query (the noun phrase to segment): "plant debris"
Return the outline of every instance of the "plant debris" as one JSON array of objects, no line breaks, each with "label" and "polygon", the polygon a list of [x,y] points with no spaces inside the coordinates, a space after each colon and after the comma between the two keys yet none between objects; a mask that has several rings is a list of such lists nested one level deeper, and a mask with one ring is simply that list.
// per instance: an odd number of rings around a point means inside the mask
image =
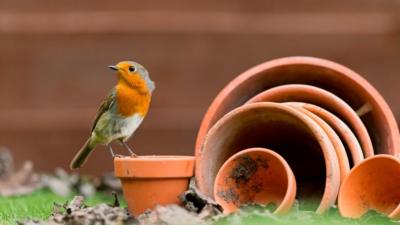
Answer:
[{"label": "plant debris", "polygon": [[23,225],[87,225],[98,224],[115,225],[124,224],[129,225],[138,224],[138,220],[131,216],[126,209],[118,207],[114,207],[106,204],[100,204],[96,206],[89,207],[84,204],[84,196],[76,196],[68,203],[63,205],[55,204],[52,215],[50,217],[47,221],[31,220],[19,221],[18,224]]},{"label": "plant debris", "polygon": [[13,171],[13,160],[12,156],[8,150],[3,147],[0,151],[0,196],[7,196],[28,194],[42,187],[39,175],[33,171],[33,165],[31,161],[26,161],[18,171]]},{"label": "plant debris", "polygon": [[116,192],[119,194],[123,193],[122,192],[122,186],[120,180],[115,176],[113,172],[110,172],[103,174],[99,181],[97,183],[97,189],[103,191]]},{"label": "plant debris", "polygon": [[75,192],[86,197],[93,196],[96,192],[96,184],[93,178],[83,177],[76,174],[70,174],[66,173],[62,168],[57,168],[54,173],[50,175],[48,174],[43,174],[41,178],[44,187],[48,188],[54,193],[61,196],[68,196],[72,193]]},{"label": "plant debris", "polygon": [[168,205],[166,206],[157,206],[152,210],[144,213],[138,218],[141,225],[205,225],[210,223],[204,219],[200,218],[199,216],[194,213],[187,210],[177,205]]},{"label": "plant debris", "polygon": [[200,192],[196,186],[195,180],[196,179],[192,178],[189,185],[189,189],[183,193],[180,197],[180,199],[183,204],[183,205],[188,211],[193,212],[199,214],[200,218],[204,219],[213,217],[222,213],[223,210],[221,206],[218,204],[212,199]]},{"label": "plant debris", "polygon": [[53,208],[53,212],[47,221],[43,221],[34,219],[30,219],[22,221],[18,221],[18,225],[90,225],[94,224],[115,225],[119,224],[132,225],[203,225],[211,224],[210,217],[206,218],[198,214],[189,211],[182,207],[177,205],[157,206],[152,210],[148,210],[137,218],[137,219],[130,215],[127,209],[119,207],[119,202],[116,194],[114,194],[115,200],[113,205],[101,204],[91,207],[85,205],[83,196],[76,196],[69,202],[62,205],[55,203]]},{"label": "plant debris", "polygon": [[64,196],[69,196],[74,193],[77,193],[86,197],[93,196],[97,191],[108,192],[116,192],[120,194],[122,193],[121,183],[111,172],[105,174],[99,179],[91,177],[83,176],[74,173],[69,174],[61,168],[56,168],[53,174],[42,174],[34,172],[32,162],[27,161],[23,165],[21,169],[17,171],[13,171],[13,158],[10,152],[4,148],[0,148],[0,195],[7,196],[29,194],[41,188],[47,188],[57,195]]},{"label": "plant debris", "polygon": [[13,168],[13,159],[11,154],[9,150],[3,147],[1,148],[0,149],[0,179],[2,179],[6,177],[12,172]]}]

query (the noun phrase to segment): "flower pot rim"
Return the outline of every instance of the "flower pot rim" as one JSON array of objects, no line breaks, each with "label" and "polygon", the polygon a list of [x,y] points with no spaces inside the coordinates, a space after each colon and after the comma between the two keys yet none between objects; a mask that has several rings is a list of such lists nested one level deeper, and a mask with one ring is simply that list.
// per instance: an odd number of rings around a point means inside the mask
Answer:
[{"label": "flower pot rim", "polygon": [[341,182],[342,183],[350,171],[350,165],[348,157],[344,146],[342,141],[338,135],[338,133],[324,120],[319,116],[303,107],[299,107],[298,102],[286,102],[282,104],[288,105],[298,110],[315,121],[328,135],[333,145],[337,155],[339,163]]},{"label": "flower pot rim", "polygon": [[139,156],[134,157],[132,156],[128,156],[116,157],[115,160],[120,161],[143,161],[148,162],[161,161],[159,160],[166,161],[182,161],[193,160],[194,158],[194,156],[179,155],[141,155]]},{"label": "flower pot rim", "polygon": [[[287,189],[285,193],[284,197],[279,205],[273,213],[276,214],[281,214],[286,212],[290,209],[293,204],[295,200],[297,188],[296,185],[296,180],[292,170],[289,165],[283,157],[279,154],[271,149],[258,147],[251,147],[253,148],[248,148],[240,151],[231,156],[228,160],[226,160],[219,170],[220,172],[231,163],[239,157],[245,155],[250,154],[255,152],[270,155],[277,159],[284,167],[287,180]],[[214,185],[214,199],[216,199],[217,193],[216,195],[217,188],[216,190],[217,182]],[[215,179],[218,180],[220,174],[219,171]]]},{"label": "flower pot rim", "polygon": [[354,166],[360,164],[364,159],[364,154],[361,146],[357,138],[353,132],[345,122],[331,112],[319,106],[313,104],[302,102],[286,102],[283,104],[291,103],[297,106],[297,107],[301,107],[311,112],[328,122],[329,125],[335,126],[334,130],[339,134],[343,135],[343,141],[348,147],[350,152],[349,152],[352,157],[352,161]]},{"label": "flower pot rim", "polygon": [[193,156],[169,155],[149,155],[151,156],[127,157],[114,157],[114,164],[115,176],[121,178],[185,178],[192,177],[194,173],[195,157]]}]

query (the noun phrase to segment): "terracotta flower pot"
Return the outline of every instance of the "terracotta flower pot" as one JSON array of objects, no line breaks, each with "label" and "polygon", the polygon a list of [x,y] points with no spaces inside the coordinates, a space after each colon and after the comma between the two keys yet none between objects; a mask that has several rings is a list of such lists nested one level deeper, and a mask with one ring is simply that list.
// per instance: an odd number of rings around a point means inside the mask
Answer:
[{"label": "terracotta flower pot", "polygon": [[400,152],[400,139],[397,124],[392,112],[380,94],[363,78],[353,71],[339,64],[327,60],[309,57],[288,57],[269,61],[254,67],[246,71],[237,77],[224,88],[213,101],[204,117],[198,133],[196,144],[196,154],[198,154],[207,132],[217,121],[227,113],[237,107],[240,106],[254,96],[263,91],[280,85],[289,84],[307,84],[322,88],[331,92],[342,99],[356,111],[362,112],[362,119],[366,127],[371,133],[372,142],[376,153],[382,153],[395,154]]},{"label": "terracotta flower pot", "polygon": [[116,177],[120,178],[124,195],[130,211],[133,215],[137,216],[144,212],[146,209],[150,209],[158,204],[162,205],[171,204],[179,204],[178,196],[185,191],[188,187],[190,177],[192,177],[194,172],[194,157],[188,156],[141,156],[139,157],[118,157],[114,158],[114,167]]},{"label": "terracotta flower pot", "polygon": [[322,89],[308,85],[300,85],[292,84],[290,85],[284,85],[275,87],[260,93],[249,100],[248,103],[266,101],[280,102],[291,101],[295,101],[311,103],[320,106],[341,117],[352,129],[356,135],[362,147],[365,158],[374,155],[372,143],[367,130],[360,118],[357,114],[348,104],[338,97],[331,93]]},{"label": "terracotta flower pot", "polygon": [[400,209],[399,205],[400,201],[400,160],[394,156],[386,155],[378,155],[367,159],[357,166],[353,168],[348,176],[342,185],[338,200],[338,205],[340,214],[345,217],[355,218],[359,218],[369,210],[372,209],[384,214],[385,214],[394,219],[400,219]]},{"label": "terracotta flower pot", "polygon": [[344,180],[344,179],[348,174],[350,170],[350,165],[345,148],[339,137],[333,129],[332,127],[331,127],[323,120],[318,116],[304,108],[295,103],[283,103],[285,104],[295,108],[315,121],[326,133],[330,139],[335,149],[338,160],[340,170],[341,184]]},{"label": "terracotta flower pot", "polygon": [[365,159],[364,158],[361,146],[358,141],[356,137],[350,128],[340,119],[333,114],[326,110],[322,108],[315,105],[304,103],[296,103],[297,106],[302,107],[313,113],[328,123],[335,131],[339,136],[341,138],[342,142],[346,144],[348,155],[351,159],[352,165],[356,165]]},{"label": "terracotta flower pot", "polygon": [[280,155],[273,151],[263,148],[251,148],[239,152],[230,157],[223,165],[217,174],[214,186],[214,197],[217,203],[221,205],[225,213],[231,213],[237,211],[240,206],[247,204],[254,204],[267,205],[273,202],[277,207],[274,214],[284,214],[290,210],[295,200],[296,194],[296,181],[293,172],[285,160]]},{"label": "terracotta flower pot", "polygon": [[245,105],[232,111],[219,120],[208,133],[201,150],[196,157],[196,177],[200,190],[209,196],[213,196],[214,181],[218,171],[222,165],[230,156],[243,149],[255,147],[262,147],[275,150],[286,159],[293,170],[297,181],[299,198],[314,198],[321,199],[317,212],[322,213],[335,203],[340,183],[340,172],[337,158],[334,147],[328,136],[320,126],[310,118],[292,107],[277,103],[269,103],[263,102]]}]

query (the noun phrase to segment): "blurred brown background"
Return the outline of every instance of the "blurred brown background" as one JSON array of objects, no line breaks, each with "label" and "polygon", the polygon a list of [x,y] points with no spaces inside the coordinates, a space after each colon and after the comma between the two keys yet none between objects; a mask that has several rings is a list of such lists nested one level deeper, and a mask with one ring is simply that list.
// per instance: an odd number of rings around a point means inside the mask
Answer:
[{"label": "blurred brown background", "polygon": [[[283,1],[279,0],[259,1],[187,1],[181,0],[159,1],[113,1],[99,0],[81,1],[59,0],[55,1],[43,0],[28,1],[0,0],[0,146],[9,147],[18,162],[29,159],[33,160],[37,169],[50,170],[57,166],[67,167],[72,156],[81,146],[87,137],[98,106],[116,80],[113,72],[108,70],[106,66],[124,59],[132,59],[146,65],[157,85],[150,113],[141,128],[129,142],[139,154],[192,154],[197,130],[202,117],[213,98],[226,83],[245,70],[264,61],[282,56],[303,55],[322,57],[342,63],[363,75],[379,90],[391,106],[396,117],[400,118],[399,90],[400,86],[400,0],[368,0],[346,1],[329,0]],[[112,169],[112,159],[103,148],[98,148],[82,172],[97,174]]]}]

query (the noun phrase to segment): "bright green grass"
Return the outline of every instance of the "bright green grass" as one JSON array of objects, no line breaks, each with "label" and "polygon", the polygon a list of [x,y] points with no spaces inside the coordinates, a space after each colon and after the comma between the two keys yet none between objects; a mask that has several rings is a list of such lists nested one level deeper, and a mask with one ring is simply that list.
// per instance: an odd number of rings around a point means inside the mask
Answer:
[{"label": "bright green grass", "polygon": [[[40,190],[28,195],[9,197],[0,197],[0,224],[3,225],[16,224],[16,221],[25,219],[30,218],[40,219],[44,220],[48,218],[52,211],[54,202],[62,204],[72,199],[73,195],[66,197],[61,197],[47,190]],[[102,203],[107,203],[112,204],[114,200],[112,195],[108,196],[102,193],[86,199],[85,202],[88,205],[92,205]]]},{"label": "bright green grass", "polygon": [[284,225],[319,225],[323,224],[342,225],[370,225],[374,224],[379,225],[400,224],[399,222],[392,221],[385,216],[382,215],[375,212],[370,212],[361,218],[356,220],[354,219],[347,219],[340,216],[337,209],[332,209],[328,212],[322,215],[317,215],[314,211],[308,210],[312,207],[297,204],[291,211],[291,212],[283,216],[276,216],[269,212],[273,210],[264,209],[259,207],[248,207],[233,215],[219,219],[214,225]]}]

